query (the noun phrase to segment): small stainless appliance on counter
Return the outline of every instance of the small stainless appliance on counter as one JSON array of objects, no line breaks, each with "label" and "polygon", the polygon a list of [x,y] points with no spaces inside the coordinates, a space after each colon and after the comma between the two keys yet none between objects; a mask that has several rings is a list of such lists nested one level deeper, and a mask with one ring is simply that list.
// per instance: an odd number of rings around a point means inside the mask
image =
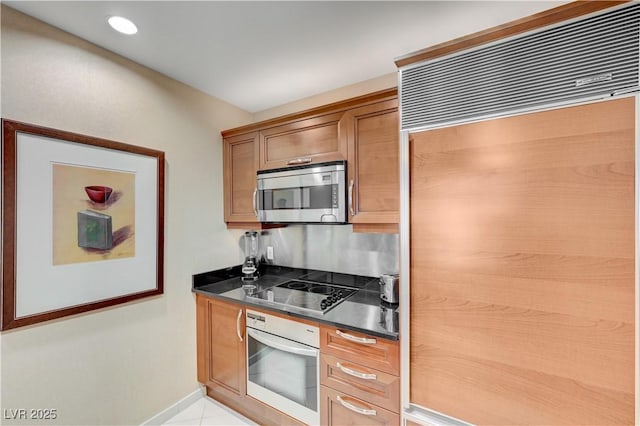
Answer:
[{"label": "small stainless appliance on counter", "polygon": [[245,259],[242,268],[242,281],[255,281],[259,275],[259,261],[258,256],[259,250],[258,231],[248,231],[244,233]]},{"label": "small stainless appliance on counter", "polygon": [[387,303],[392,304],[399,304],[399,275],[395,274],[384,274],[379,277],[380,289],[380,296],[381,300]]}]

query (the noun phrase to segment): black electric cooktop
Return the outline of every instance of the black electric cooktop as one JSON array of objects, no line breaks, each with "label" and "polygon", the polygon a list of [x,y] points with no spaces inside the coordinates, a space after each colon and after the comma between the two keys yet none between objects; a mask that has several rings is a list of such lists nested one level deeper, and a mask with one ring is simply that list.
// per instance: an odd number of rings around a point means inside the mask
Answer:
[{"label": "black electric cooktop", "polygon": [[293,279],[276,286],[249,295],[249,296],[267,304],[271,304],[285,308],[293,311],[308,312],[319,314],[324,314],[350,296],[357,292],[358,288],[299,279]]}]

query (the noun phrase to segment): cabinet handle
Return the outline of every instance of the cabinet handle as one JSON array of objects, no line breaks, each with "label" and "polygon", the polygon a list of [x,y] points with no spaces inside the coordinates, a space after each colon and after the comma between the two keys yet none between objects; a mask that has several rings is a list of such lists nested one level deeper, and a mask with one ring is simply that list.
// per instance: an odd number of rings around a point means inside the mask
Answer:
[{"label": "cabinet handle", "polygon": [[305,158],[298,158],[290,160],[289,160],[287,164],[290,165],[295,165],[311,163],[312,162],[312,158],[308,157],[303,157]]},{"label": "cabinet handle", "polygon": [[258,218],[257,203],[257,193],[258,191],[257,186],[254,190],[252,198],[253,206],[253,210],[256,217],[257,218]]},{"label": "cabinet handle", "polygon": [[367,409],[358,407],[346,401],[341,397],[337,394],[336,398],[341,405],[350,410],[363,415],[371,416],[375,416],[377,415],[377,411],[373,409]]},{"label": "cabinet handle", "polygon": [[378,341],[374,338],[357,337],[347,333],[341,332],[340,330],[336,330],[337,335],[353,342],[370,345],[378,343],[376,342]]},{"label": "cabinet handle", "polygon": [[355,216],[355,214],[353,206],[353,196],[354,182],[353,178],[350,182],[348,190],[348,201],[349,211],[351,215],[351,216]]},{"label": "cabinet handle", "polygon": [[340,370],[346,374],[362,379],[369,380],[376,380],[377,378],[377,374],[365,373],[348,368],[340,364],[340,362],[337,362],[336,365]]},{"label": "cabinet handle", "polygon": [[240,324],[240,320],[242,316],[242,309],[240,309],[238,313],[236,324],[236,329],[238,337],[241,343],[242,341],[243,343],[243,338],[241,333]]}]

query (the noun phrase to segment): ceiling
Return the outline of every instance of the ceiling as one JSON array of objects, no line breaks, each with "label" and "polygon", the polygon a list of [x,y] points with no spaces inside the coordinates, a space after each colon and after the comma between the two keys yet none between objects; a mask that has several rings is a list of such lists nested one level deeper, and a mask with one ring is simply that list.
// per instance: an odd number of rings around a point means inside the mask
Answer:
[{"label": "ceiling", "polygon": [[[395,72],[394,59],[420,49],[539,12],[567,1],[256,1],[2,1],[6,5],[39,19],[253,113],[338,88]],[[124,16],[134,21],[140,29],[136,35],[128,36],[116,32],[107,25],[106,20],[111,15]]]}]

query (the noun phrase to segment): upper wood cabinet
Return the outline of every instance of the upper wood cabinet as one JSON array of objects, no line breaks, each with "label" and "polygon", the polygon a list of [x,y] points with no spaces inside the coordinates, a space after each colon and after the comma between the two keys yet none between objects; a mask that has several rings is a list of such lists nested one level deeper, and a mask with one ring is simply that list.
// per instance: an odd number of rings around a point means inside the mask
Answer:
[{"label": "upper wood cabinet", "polygon": [[224,219],[227,224],[246,224],[255,226],[258,221],[255,209],[256,174],[258,167],[258,132],[252,132],[225,138],[223,142],[224,194]]},{"label": "upper wood cabinet", "polygon": [[398,232],[399,212],[399,133],[397,89],[390,89],[274,119],[222,132],[224,143],[224,218],[229,228],[258,228],[268,226],[259,224],[255,210],[256,171],[286,167],[298,164],[310,164],[347,159],[348,182],[350,190],[350,203],[349,222],[353,224],[353,232]]},{"label": "upper wood cabinet", "polygon": [[343,116],[342,123],[348,147],[349,222],[355,224],[399,224],[399,127],[397,98],[349,110]]},{"label": "upper wood cabinet", "polygon": [[260,131],[259,146],[260,150],[259,159],[259,170],[271,169],[300,164],[317,163],[328,161],[347,160],[347,151],[346,140],[340,137],[340,123],[343,113],[338,112],[308,119],[285,124]]}]

